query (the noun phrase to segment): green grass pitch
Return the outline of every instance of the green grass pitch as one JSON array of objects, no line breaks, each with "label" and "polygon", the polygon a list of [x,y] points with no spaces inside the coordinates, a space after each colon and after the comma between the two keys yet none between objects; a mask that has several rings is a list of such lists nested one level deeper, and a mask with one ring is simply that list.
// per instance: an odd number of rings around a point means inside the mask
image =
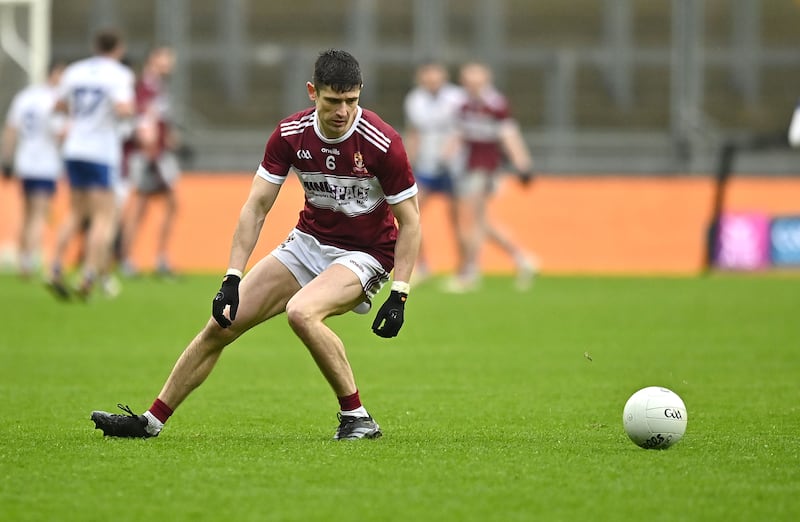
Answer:
[{"label": "green grass pitch", "polygon": [[[140,412],[151,403],[181,350],[207,319],[219,277],[189,276],[173,284],[146,279],[127,282],[119,299],[67,304],[55,302],[39,284],[0,276],[0,521],[217,521],[320,521],[339,520],[426,521],[559,521],[624,520],[771,521],[800,519],[800,278],[791,274],[762,276],[716,275],[704,278],[632,278],[542,277],[528,294],[514,292],[510,279],[487,278],[480,292],[467,295],[442,294],[433,283],[413,289],[400,338],[385,341],[369,332],[372,318],[350,314],[329,321],[345,342],[366,405],[385,429],[382,440],[333,443],[337,403],[311,359],[281,316],[257,328],[229,348],[209,380],[184,403],[158,438],[147,440],[105,440],[88,419],[92,409],[114,410],[118,401]],[[648,385],[668,386],[684,398],[690,416],[686,436],[667,451],[645,451],[631,444],[622,428],[621,409],[631,392]]]}]

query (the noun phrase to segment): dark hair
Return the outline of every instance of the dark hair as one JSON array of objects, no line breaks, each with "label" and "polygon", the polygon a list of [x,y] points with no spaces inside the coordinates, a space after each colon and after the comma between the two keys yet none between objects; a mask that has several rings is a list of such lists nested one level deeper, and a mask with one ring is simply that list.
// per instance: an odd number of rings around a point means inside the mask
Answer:
[{"label": "dark hair", "polygon": [[96,51],[101,54],[107,54],[114,51],[116,49],[122,44],[122,37],[116,30],[103,30],[96,33],[94,40],[94,46]]},{"label": "dark hair", "polygon": [[349,53],[345,51],[337,49],[330,49],[321,52],[314,66],[313,82],[315,89],[319,90],[323,87],[327,86],[337,92],[347,92],[362,86],[362,79],[360,67],[358,61]]}]

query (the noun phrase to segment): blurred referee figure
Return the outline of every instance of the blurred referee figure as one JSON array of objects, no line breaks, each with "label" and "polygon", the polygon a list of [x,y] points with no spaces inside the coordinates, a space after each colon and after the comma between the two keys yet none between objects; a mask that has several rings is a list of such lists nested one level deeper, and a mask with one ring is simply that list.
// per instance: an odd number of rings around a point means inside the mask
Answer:
[{"label": "blurred referee figure", "polygon": [[[405,96],[404,107],[406,124],[405,141],[409,157],[419,189],[419,206],[423,208],[428,195],[436,193],[444,195],[447,199],[449,224],[456,230],[456,210],[453,195],[452,171],[454,167],[444,158],[445,144],[454,131],[456,113],[464,101],[465,95],[461,88],[449,82],[447,70],[443,64],[433,61],[420,64],[416,71],[415,78],[416,86]],[[420,281],[428,275],[429,269],[421,243],[420,253],[415,270],[415,280]]]},{"label": "blurred referee figure", "polygon": [[[88,297],[100,272],[108,267],[116,226],[117,210],[114,189],[118,181],[122,149],[121,121],[134,115],[134,76],[131,70],[119,62],[125,52],[124,42],[118,33],[106,30],[98,33],[94,39],[95,55],[72,64],[66,68],[59,89],[59,99],[55,109],[68,113],[70,122],[63,149],[63,153],[70,186],[70,208],[69,223],[62,227],[62,235],[68,238],[81,222],[89,222],[82,278],[77,290],[79,297]],[[58,249],[52,268],[50,287],[56,295],[66,298],[70,295],[63,278],[61,262],[62,249]]]},{"label": "blurred referee figure", "polygon": [[[212,301],[212,318],[182,353],[149,411],[137,416],[126,406],[118,405],[127,415],[95,411],[90,417],[107,437],[156,437],[172,413],[210,373],[225,347],[246,331],[264,321],[285,312],[288,323],[307,349],[339,400],[339,423],[334,440],[380,437],[381,429],[362,404],[342,340],[324,323],[327,318],[349,312],[368,313],[372,299],[395,269],[390,295],[375,316],[371,329],[380,337],[396,337],[403,323],[409,282],[421,239],[416,186],[400,135],[374,113],[358,105],[363,82],[358,61],[346,51],[331,49],[321,53],[315,63],[313,78],[305,87],[314,106],[283,119],[268,139],[262,161],[255,174],[249,194],[241,210],[231,246],[229,266],[220,289]],[[242,277],[265,220],[290,170],[296,172],[305,191],[305,204],[296,226],[285,240]]]},{"label": "blurred referee figure", "polygon": [[41,251],[43,233],[56,189],[56,183],[64,170],[59,148],[64,128],[64,119],[55,116],[54,109],[57,98],[57,87],[65,66],[62,62],[55,62],[49,66],[47,82],[41,84],[31,85],[15,95],[9,109],[3,133],[2,165],[4,178],[10,178],[14,172],[21,181],[24,199],[23,222],[20,237],[20,249],[19,268],[21,276],[28,277],[32,275]]}]

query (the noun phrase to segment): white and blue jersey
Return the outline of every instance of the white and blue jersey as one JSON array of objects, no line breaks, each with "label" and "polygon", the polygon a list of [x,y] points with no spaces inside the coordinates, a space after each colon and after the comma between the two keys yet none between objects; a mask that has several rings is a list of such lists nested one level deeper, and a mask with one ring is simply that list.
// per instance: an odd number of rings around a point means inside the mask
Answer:
[{"label": "white and blue jersey", "polygon": [[420,87],[413,88],[407,95],[404,101],[404,110],[407,125],[415,129],[419,134],[419,145],[413,167],[415,176],[424,183],[428,180],[442,176],[451,165],[444,165],[442,161],[442,154],[445,143],[449,136],[453,134],[458,110],[465,100],[464,90],[452,84],[447,83],[434,93]]},{"label": "white and blue jersey", "polygon": [[115,103],[134,103],[134,75],[130,69],[112,58],[101,56],[94,56],[74,63],[66,68],[59,88],[60,98],[66,101],[69,107],[70,127],[62,149],[66,160],[93,163],[107,166],[113,171],[118,170],[121,161],[123,133],[120,120],[115,111]]},{"label": "white and blue jersey", "polygon": [[62,162],[59,149],[58,138],[61,125],[53,110],[57,99],[57,88],[45,84],[29,86],[18,93],[13,99],[7,115],[6,125],[16,130],[17,140],[14,159],[15,170],[18,177],[24,180],[32,179],[54,181],[60,176],[62,169]]}]

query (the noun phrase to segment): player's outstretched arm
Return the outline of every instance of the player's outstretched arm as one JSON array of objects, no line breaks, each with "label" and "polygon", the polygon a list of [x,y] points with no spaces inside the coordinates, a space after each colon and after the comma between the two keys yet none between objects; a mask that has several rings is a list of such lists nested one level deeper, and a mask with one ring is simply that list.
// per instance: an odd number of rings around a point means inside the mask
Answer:
[{"label": "player's outstretched arm", "polygon": [[501,143],[504,149],[521,180],[524,182],[530,181],[534,166],[533,159],[518,125],[515,120],[508,120],[501,126],[500,135]]},{"label": "player's outstretched arm", "polygon": [[2,134],[2,149],[0,152],[0,161],[2,164],[2,170],[3,178],[11,178],[13,171],[13,161],[17,138],[17,129],[9,124],[4,126]]},{"label": "player's outstretched arm", "polygon": [[[265,219],[275,200],[280,189],[280,185],[269,182],[255,175],[248,198],[242,207],[232,242],[228,268],[220,289],[212,302],[212,316],[223,329],[229,327],[236,316],[239,300],[238,287],[248,260],[256,244]],[[227,306],[230,310],[227,318],[224,313]]]},{"label": "player's outstretched arm", "polygon": [[421,237],[420,219],[417,198],[413,197],[391,206],[398,224],[398,235],[395,247],[395,256],[394,279],[389,297],[378,311],[372,325],[373,332],[380,337],[388,338],[395,337],[404,323],[404,308],[410,288],[408,283],[418,254]]},{"label": "player's outstretched arm", "polygon": [[405,147],[407,156],[409,161],[412,165],[416,164],[421,138],[419,130],[416,127],[408,126],[405,131],[403,138],[403,142]]},{"label": "player's outstretched arm", "polygon": [[417,195],[391,206],[398,225],[398,233],[395,248],[394,280],[406,282],[410,280],[414,265],[418,256],[419,247],[421,242],[421,231],[420,216]]},{"label": "player's outstretched arm", "polygon": [[281,186],[270,182],[258,176],[255,176],[248,197],[241,210],[233,238],[229,261],[229,267],[237,270],[244,271],[247,262],[255,246],[267,214],[274,203]]}]

